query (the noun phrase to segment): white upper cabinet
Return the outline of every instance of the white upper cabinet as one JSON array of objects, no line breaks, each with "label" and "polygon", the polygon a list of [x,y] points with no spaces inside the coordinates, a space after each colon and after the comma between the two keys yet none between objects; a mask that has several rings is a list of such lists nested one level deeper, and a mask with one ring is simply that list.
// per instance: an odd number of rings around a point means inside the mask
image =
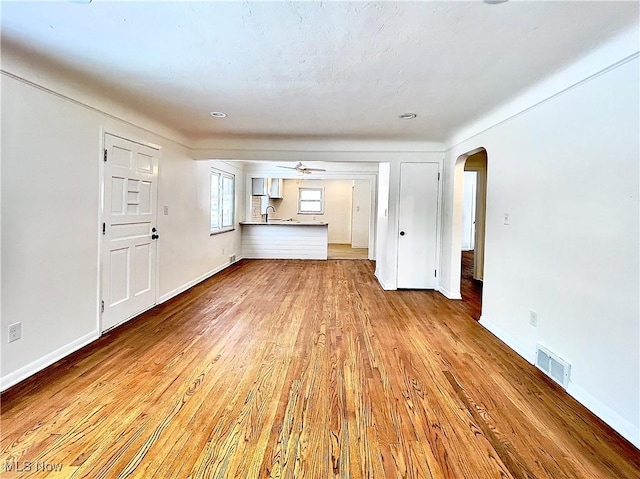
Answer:
[{"label": "white upper cabinet", "polygon": [[274,198],[279,199],[283,198],[284,183],[282,178],[268,178],[268,194],[270,198]]},{"label": "white upper cabinet", "polygon": [[252,196],[268,196],[269,192],[268,191],[268,180],[265,178],[252,178]]}]

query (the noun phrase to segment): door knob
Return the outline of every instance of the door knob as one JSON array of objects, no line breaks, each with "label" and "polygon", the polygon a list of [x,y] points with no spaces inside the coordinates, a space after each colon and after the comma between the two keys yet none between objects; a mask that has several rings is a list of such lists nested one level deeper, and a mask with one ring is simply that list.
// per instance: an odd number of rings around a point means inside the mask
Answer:
[{"label": "door knob", "polygon": [[152,234],[151,238],[153,239],[151,240],[155,240],[159,238],[159,235],[155,234]]},{"label": "door knob", "polygon": [[400,236],[404,236],[405,234],[404,230],[403,232],[402,230],[400,233]]},{"label": "door knob", "polygon": [[154,233],[158,231],[157,230],[156,227],[152,227],[152,230],[150,230]]}]

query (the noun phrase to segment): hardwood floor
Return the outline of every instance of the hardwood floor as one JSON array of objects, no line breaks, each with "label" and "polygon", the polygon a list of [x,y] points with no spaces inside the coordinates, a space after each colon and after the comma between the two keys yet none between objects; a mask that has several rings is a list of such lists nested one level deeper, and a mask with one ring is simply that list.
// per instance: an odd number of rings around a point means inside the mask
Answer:
[{"label": "hardwood floor", "polygon": [[[2,394],[2,469],[7,477],[121,478],[381,478],[567,478],[638,478],[640,453],[474,321],[461,301],[449,301],[435,291],[383,291],[373,278],[373,263],[366,261],[308,261],[258,260],[240,262]],[[45,471],[6,472],[6,459],[21,467],[29,460],[49,468]]]},{"label": "hardwood floor", "polygon": [[482,297],[482,282],[474,279],[473,277],[474,251],[463,251],[461,263],[461,294],[465,306],[470,316],[475,320],[479,320],[481,315]]},{"label": "hardwood floor", "polygon": [[344,244],[330,243],[328,246],[328,259],[343,259],[366,260],[368,259],[368,248],[352,248],[350,244]]}]

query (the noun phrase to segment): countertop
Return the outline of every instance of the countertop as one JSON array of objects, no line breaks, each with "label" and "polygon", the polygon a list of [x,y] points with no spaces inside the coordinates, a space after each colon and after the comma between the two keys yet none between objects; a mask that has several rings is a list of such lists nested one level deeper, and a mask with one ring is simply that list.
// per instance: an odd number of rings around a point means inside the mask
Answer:
[{"label": "countertop", "polygon": [[281,226],[281,225],[288,226],[326,226],[329,224],[327,222],[315,221],[306,221],[286,220],[282,220],[274,219],[267,222],[261,221],[262,222],[250,221],[245,221],[238,223],[241,225],[251,225],[272,226],[276,225]]}]

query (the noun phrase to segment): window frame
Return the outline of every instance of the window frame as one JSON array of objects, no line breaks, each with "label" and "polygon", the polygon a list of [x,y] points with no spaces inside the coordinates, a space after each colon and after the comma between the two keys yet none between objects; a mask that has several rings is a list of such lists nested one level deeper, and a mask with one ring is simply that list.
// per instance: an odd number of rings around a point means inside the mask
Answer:
[{"label": "window frame", "polygon": [[[209,227],[211,236],[235,230],[235,209],[236,179],[234,174],[215,168],[211,168],[209,181],[210,191],[210,216]],[[231,180],[231,188],[232,186],[230,213],[231,219],[230,224],[224,225],[225,198],[224,191],[224,179]],[[212,220],[214,215],[213,202],[214,197],[213,186],[213,178],[218,177],[217,202],[218,202],[216,214],[218,227],[212,227]]]},{"label": "window frame", "polygon": [[[298,187],[298,214],[303,215],[324,215],[324,208],[325,196],[324,187]],[[302,209],[301,204],[303,201],[310,202],[308,201],[319,202],[320,206],[320,211],[311,211]],[[302,195],[304,191],[320,191],[320,200],[303,200]]]}]

